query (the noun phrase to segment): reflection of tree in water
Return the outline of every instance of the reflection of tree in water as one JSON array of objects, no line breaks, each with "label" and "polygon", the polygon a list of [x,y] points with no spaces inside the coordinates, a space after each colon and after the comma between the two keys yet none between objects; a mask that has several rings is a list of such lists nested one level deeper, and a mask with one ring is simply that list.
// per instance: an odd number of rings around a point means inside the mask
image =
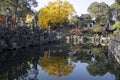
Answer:
[{"label": "reflection of tree in water", "polygon": [[107,56],[106,55],[106,51],[105,54],[101,53],[98,55],[98,54],[94,57],[96,57],[96,61],[94,61],[90,63],[89,64],[87,67],[88,72],[93,76],[99,75],[102,76],[106,74],[108,72],[114,75],[115,75],[116,79],[114,80],[120,80],[120,70],[119,72],[120,68],[120,64],[116,63],[115,58],[112,56],[114,55],[109,52]]},{"label": "reflection of tree in water", "polygon": [[[111,70],[111,68],[108,62],[108,60],[104,53],[106,53],[102,51],[104,50],[100,48],[93,48],[92,50],[92,54],[96,55],[95,56],[95,61],[91,61],[87,67],[88,72],[93,76],[99,75],[102,76]],[[106,50],[105,49],[105,51],[106,51]]]},{"label": "reflection of tree in water", "polygon": [[102,76],[106,73],[108,72],[107,65],[105,63],[93,62],[94,63],[90,63],[87,67],[88,72],[93,76],[99,75]]},{"label": "reflection of tree in water", "polygon": [[[13,62],[12,61],[13,65],[12,64],[10,65],[8,64],[9,69],[5,72],[4,73],[2,76],[1,78],[0,76],[0,80],[12,80],[17,79],[21,76],[25,75],[27,72],[28,67],[29,69],[29,64],[28,64],[25,62],[24,62],[19,65],[15,62],[16,63]],[[16,64],[17,64],[17,65],[16,66]]]},{"label": "reflection of tree in water", "polygon": [[[76,60],[74,61],[78,61],[79,60],[83,63],[88,63],[89,65],[87,67],[88,72],[93,76],[99,75],[102,76],[108,72],[113,73],[112,69],[111,68],[106,55],[106,50],[107,52],[106,48],[104,49],[103,47],[91,46],[91,48],[85,49],[87,48],[83,48],[87,46],[82,46],[81,49],[77,52],[78,53],[73,56],[73,57],[77,56]],[[87,47],[89,47],[88,45]]]},{"label": "reflection of tree in water", "polygon": [[[40,54],[39,55],[37,54],[41,52],[37,50],[40,48],[29,48],[27,49],[22,49],[14,51],[4,52],[3,53],[3,60],[0,55],[0,80],[24,80],[22,79],[27,80],[23,78],[27,77],[26,76],[26,75],[30,69],[31,65],[30,67],[31,63],[36,70],[37,66],[37,61]],[[5,55],[7,56],[4,56]]]},{"label": "reflection of tree in water", "polygon": [[100,55],[103,49],[98,47],[93,48],[91,49],[93,54],[96,55]]},{"label": "reflection of tree in water", "polygon": [[29,61],[24,62],[21,64],[17,66],[15,66],[11,69],[8,71],[8,80],[14,80],[12,79],[23,80],[27,80],[36,79],[38,74],[37,65],[38,57],[31,57],[31,60]]},{"label": "reflection of tree in water", "polygon": [[[0,67],[0,80],[12,80],[16,79],[21,80],[37,80],[36,76],[38,76],[37,71],[37,63],[41,66],[44,71],[45,71],[50,75],[54,75],[58,77],[68,75],[70,72],[71,74],[74,67],[74,65],[68,63],[68,57],[70,57],[70,61],[74,62],[81,61],[81,63],[88,63],[87,69],[90,75],[91,74],[93,76],[99,75],[102,76],[106,74],[108,72],[115,75],[116,76],[116,80],[118,80],[120,79],[119,75],[120,75],[119,69],[120,71],[120,65],[116,66],[114,59],[115,58],[110,58],[113,56],[109,55],[109,52],[104,52],[108,50],[106,50],[100,47],[92,46],[86,46],[76,45],[68,46],[70,45],[62,46],[57,45],[57,47],[52,45],[54,47],[51,47],[50,45],[50,50],[48,46],[47,48],[42,46],[43,50],[40,48],[39,47],[36,49],[35,50],[33,49],[24,50],[19,52],[16,52],[16,55],[12,55],[9,53],[10,54],[5,60],[0,57],[0,62],[1,60]],[[76,53],[72,55],[68,55],[69,51],[73,52],[75,51]],[[44,54],[43,51],[47,51]],[[50,51],[50,55],[48,50],[49,49]],[[32,74],[32,78],[31,76]],[[41,54],[43,55],[40,55]],[[110,56],[107,56],[108,55]]]},{"label": "reflection of tree in water", "polygon": [[42,68],[44,71],[48,72],[49,75],[54,75],[58,77],[63,76],[65,76],[72,72],[72,71],[74,67],[74,66],[69,65],[66,58],[64,57],[66,56],[60,55],[55,55],[51,57],[49,57],[48,52],[45,52],[44,56],[40,59],[39,64]]}]

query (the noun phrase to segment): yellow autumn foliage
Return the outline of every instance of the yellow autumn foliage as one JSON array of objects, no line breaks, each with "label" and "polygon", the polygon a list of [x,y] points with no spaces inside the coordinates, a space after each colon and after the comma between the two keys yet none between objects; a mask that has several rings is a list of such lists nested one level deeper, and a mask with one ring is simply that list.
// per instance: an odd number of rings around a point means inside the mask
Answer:
[{"label": "yellow autumn foliage", "polygon": [[47,71],[49,75],[55,75],[57,77],[65,76],[71,73],[74,67],[74,66],[68,64],[68,62],[66,58],[63,57],[65,56],[59,56],[55,55],[54,57],[49,57],[49,53],[47,52],[45,52],[43,57],[40,59],[38,63],[46,73]]},{"label": "yellow autumn foliage", "polygon": [[26,13],[26,17],[25,22],[28,23],[32,23],[32,22],[34,18],[34,16],[33,15],[28,13],[27,15]]},{"label": "yellow autumn foliage", "polygon": [[39,25],[43,27],[43,28],[47,28],[48,26],[48,25],[52,24],[53,26],[59,23],[61,24],[62,23],[66,20],[68,19],[69,15],[73,13],[74,12],[74,8],[73,8],[72,4],[68,3],[70,2],[59,0],[58,0],[54,2],[49,2],[48,5],[40,9],[38,13],[38,20],[37,25]]}]

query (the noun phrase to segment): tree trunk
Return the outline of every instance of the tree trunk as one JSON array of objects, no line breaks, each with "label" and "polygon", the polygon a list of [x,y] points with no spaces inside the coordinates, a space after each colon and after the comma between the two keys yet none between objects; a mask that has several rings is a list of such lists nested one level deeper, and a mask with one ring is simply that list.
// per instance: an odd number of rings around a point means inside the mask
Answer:
[{"label": "tree trunk", "polygon": [[16,5],[14,17],[15,19],[15,27],[17,27],[18,20],[17,16],[18,10],[18,4],[19,0],[16,0]]}]

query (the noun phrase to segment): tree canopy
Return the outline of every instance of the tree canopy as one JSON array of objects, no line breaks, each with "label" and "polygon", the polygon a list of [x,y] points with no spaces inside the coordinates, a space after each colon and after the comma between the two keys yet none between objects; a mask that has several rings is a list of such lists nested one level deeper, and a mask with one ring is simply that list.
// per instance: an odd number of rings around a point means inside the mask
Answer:
[{"label": "tree canopy", "polygon": [[117,2],[120,6],[120,0],[115,0],[115,2]]},{"label": "tree canopy", "polygon": [[116,3],[114,3],[110,6],[112,11],[112,16],[115,16],[116,20],[120,20],[120,5],[115,2]]},{"label": "tree canopy", "polygon": [[109,11],[109,7],[106,3],[102,2],[100,3],[96,2],[92,2],[94,3],[91,3],[87,10],[92,16],[96,16],[102,14],[107,14]]},{"label": "tree canopy", "polygon": [[[1,0],[0,3],[0,11],[2,12],[7,12],[8,14],[7,10],[8,10],[10,14],[8,15],[15,15],[16,14],[20,16],[25,16],[25,14],[29,12],[30,10],[31,12],[31,7],[36,7],[37,5],[37,1],[35,0]],[[4,14],[5,13],[3,13],[3,14]],[[18,13],[20,14],[17,14]]]},{"label": "tree canopy", "polygon": [[38,15],[38,20],[37,24],[42,26],[43,28],[47,28],[48,26],[49,25],[54,26],[58,24],[60,24],[67,20],[70,14],[72,14],[74,12],[74,8],[73,8],[72,4],[68,3],[70,2],[59,0],[58,0],[54,2],[49,2],[47,6],[45,6],[39,10]]},{"label": "tree canopy", "polygon": [[113,26],[118,29],[115,31],[114,30],[114,34],[118,34],[120,31],[120,21],[115,21],[115,24]]},{"label": "tree canopy", "polygon": [[91,3],[87,10],[90,14],[90,15],[96,19],[97,24],[94,25],[93,32],[100,32],[101,31],[101,27],[105,25],[107,21],[108,20],[112,19],[108,16],[110,16],[109,11],[110,13],[110,8],[107,4],[103,2],[99,3],[98,2],[94,2],[92,3]]},{"label": "tree canopy", "polygon": [[119,8],[120,6],[120,5],[115,2],[115,4],[114,2],[111,6],[110,4],[110,8]]}]

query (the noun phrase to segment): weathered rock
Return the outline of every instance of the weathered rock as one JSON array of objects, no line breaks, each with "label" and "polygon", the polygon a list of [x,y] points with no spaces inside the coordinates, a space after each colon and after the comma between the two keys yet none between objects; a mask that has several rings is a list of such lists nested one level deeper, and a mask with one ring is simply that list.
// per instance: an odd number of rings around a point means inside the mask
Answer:
[{"label": "weathered rock", "polygon": [[8,47],[8,46],[5,40],[3,39],[1,39],[0,42],[0,51],[2,51]]},{"label": "weathered rock", "polygon": [[43,44],[51,42],[57,41],[56,35],[57,36],[55,32],[51,32],[49,35],[48,32],[42,30],[38,28],[35,28],[31,30],[31,28],[27,27],[23,26],[25,27],[18,27],[14,29],[12,29],[12,30],[7,27],[0,27],[0,52],[4,50],[14,49],[18,49],[20,48],[32,46],[36,45]]}]

